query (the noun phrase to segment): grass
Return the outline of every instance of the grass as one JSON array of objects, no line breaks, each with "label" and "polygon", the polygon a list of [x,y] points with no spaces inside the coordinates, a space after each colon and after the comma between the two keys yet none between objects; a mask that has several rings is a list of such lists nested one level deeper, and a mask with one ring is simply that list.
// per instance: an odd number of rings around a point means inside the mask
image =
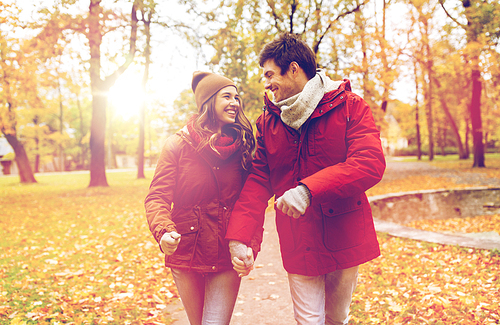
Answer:
[{"label": "grass", "polygon": [[[472,153],[468,159],[458,160],[458,154],[449,154],[444,156],[440,155],[434,155],[434,159],[433,162],[453,162],[457,164],[465,166],[472,167],[474,158]],[[497,168],[500,167],[498,164],[500,161],[500,153],[486,153],[485,155],[486,167],[493,167],[495,164]],[[403,157],[397,157],[398,160],[408,162],[415,162],[419,161],[416,156],[405,156]],[[429,156],[427,155],[422,156],[420,161],[429,162]],[[494,165],[489,166],[491,162]]]}]

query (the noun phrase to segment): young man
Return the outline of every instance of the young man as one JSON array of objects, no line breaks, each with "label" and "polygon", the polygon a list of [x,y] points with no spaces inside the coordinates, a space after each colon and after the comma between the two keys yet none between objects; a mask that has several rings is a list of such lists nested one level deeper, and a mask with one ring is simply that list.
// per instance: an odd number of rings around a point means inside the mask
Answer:
[{"label": "young man", "polygon": [[[268,201],[274,194],[276,198],[276,220],[284,269],[288,272],[289,284],[294,306],[294,314],[298,324],[347,324],[350,305],[358,274],[358,266],[379,256],[380,252],[370,207],[365,191],[381,180],[386,165],[379,136],[370,108],[362,98],[352,93],[349,80],[333,82],[321,71],[316,69],[315,55],[305,42],[294,34],[284,33],[265,46],[260,54],[260,65],[264,68],[265,88],[273,93],[273,101],[265,95],[265,110],[257,122],[257,148],[251,173],[232,212],[226,236],[230,243],[233,260],[250,260],[246,266],[252,264],[252,257],[247,258],[244,253],[254,236],[259,235]],[[233,263],[242,276],[249,273],[240,265]]]}]

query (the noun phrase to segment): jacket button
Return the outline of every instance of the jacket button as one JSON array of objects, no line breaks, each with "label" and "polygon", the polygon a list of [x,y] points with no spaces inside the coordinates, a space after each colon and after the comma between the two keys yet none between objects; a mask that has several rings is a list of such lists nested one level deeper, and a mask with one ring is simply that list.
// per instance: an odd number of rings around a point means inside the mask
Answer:
[{"label": "jacket button", "polygon": [[343,99],[343,96],[341,96],[340,99]]},{"label": "jacket button", "polygon": [[330,104],[329,107],[332,107],[333,105],[334,104]]},{"label": "jacket button", "polygon": [[333,213],[333,209],[329,209],[329,213]]},{"label": "jacket button", "polygon": [[295,145],[297,142],[297,140],[295,140],[294,143]]},{"label": "jacket button", "polygon": [[321,113],[323,113],[323,110],[318,111]]},{"label": "jacket button", "polygon": [[212,266],[212,270],[216,270],[216,266]]},{"label": "jacket button", "polygon": [[308,247],[307,246],[306,251],[310,251],[311,249],[312,248]]},{"label": "jacket button", "polygon": [[225,210],[227,210],[227,207],[225,206],[222,208]]},{"label": "jacket button", "polygon": [[194,230],[195,228],[196,227],[192,226],[191,225],[190,230]]},{"label": "jacket button", "polygon": [[357,205],[361,205],[361,201],[357,201]]}]

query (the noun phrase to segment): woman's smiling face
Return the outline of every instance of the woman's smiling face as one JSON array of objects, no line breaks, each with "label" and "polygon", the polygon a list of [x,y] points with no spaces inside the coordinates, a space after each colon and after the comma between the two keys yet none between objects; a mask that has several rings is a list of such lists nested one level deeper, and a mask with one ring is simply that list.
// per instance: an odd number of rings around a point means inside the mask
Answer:
[{"label": "woman's smiling face", "polygon": [[232,86],[227,86],[219,91],[216,96],[215,105],[215,114],[218,120],[219,124],[219,132],[223,125],[235,123],[236,117],[241,106],[240,102],[240,98],[236,88]]}]

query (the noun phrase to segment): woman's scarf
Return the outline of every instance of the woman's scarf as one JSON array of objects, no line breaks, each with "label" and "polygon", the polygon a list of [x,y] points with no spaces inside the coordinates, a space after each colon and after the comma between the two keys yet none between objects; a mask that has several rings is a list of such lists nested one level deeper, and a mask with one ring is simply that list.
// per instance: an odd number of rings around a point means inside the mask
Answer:
[{"label": "woman's scarf", "polygon": [[[203,150],[207,148],[213,152],[222,159],[225,160],[238,150],[238,147],[236,142],[236,138],[226,134],[221,134],[221,136],[217,138],[213,146],[209,145],[205,148]],[[187,125],[187,130],[184,129],[183,131],[187,131],[192,140],[198,145],[201,141],[199,134],[195,132],[194,125],[194,121],[190,121]]]}]

